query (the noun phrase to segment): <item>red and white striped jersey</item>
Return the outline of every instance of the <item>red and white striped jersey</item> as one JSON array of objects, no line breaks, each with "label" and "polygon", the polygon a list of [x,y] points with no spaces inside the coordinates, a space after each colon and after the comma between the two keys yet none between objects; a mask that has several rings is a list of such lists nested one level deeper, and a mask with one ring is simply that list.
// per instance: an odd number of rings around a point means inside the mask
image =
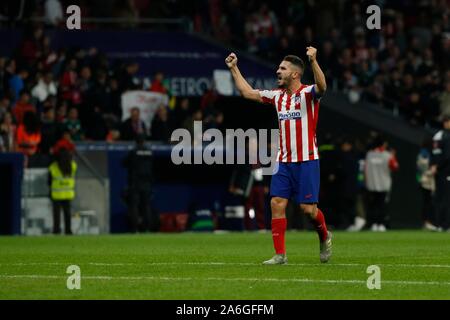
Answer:
[{"label": "red and white striped jersey", "polygon": [[279,124],[279,134],[280,132],[278,162],[300,162],[320,159],[319,157],[316,135],[316,128],[318,120],[319,106],[319,99],[316,95],[313,85],[302,85],[297,91],[291,94],[287,94],[285,89],[271,90],[263,90],[259,91],[261,97],[264,103],[268,103],[274,105],[277,109]]}]

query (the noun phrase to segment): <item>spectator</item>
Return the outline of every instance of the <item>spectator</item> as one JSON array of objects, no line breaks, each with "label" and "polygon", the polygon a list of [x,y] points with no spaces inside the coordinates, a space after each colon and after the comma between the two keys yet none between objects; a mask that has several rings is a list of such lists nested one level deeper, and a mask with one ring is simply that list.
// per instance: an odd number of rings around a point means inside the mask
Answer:
[{"label": "spectator", "polygon": [[[245,205],[248,200],[249,196],[253,183],[252,166],[248,164],[241,164],[239,165],[235,165],[231,174],[229,185],[229,193],[227,201],[228,205],[234,206],[238,210],[244,210],[244,220],[241,227],[243,230],[244,226],[247,230],[253,230],[252,222],[253,222],[249,215],[250,208],[246,211]],[[253,203],[249,203],[249,207],[250,205]]]},{"label": "spectator", "polygon": [[44,33],[43,27],[39,25],[40,26],[30,26],[30,27],[20,47],[20,55],[28,64],[32,65],[36,63],[38,59],[42,56],[42,45]]},{"label": "spectator", "polygon": [[155,116],[152,120],[151,129],[151,139],[155,141],[168,142],[170,138],[170,128],[168,119],[168,115],[167,106],[161,105],[156,112]]},{"label": "spectator", "polygon": [[190,103],[188,98],[183,98],[175,108],[170,117],[172,122],[172,128],[175,129],[180,128],[183,126],[183,122],[189,117],[190,113]]},{"label": "spectator", "polygon": [[118,79],[120,79],[119,87],[121,92],[138,89],[142,87],[141,86],[140,82],[136,77],[136,75],[139,69],[139,64],[135,62],[131,62],[133,63],[128,63],[125,67],[125,68],[119,76]]},{"label": "spectator", "polygon": [[64,130],[61,137],[55,144],[52,148],[51,151],[56,157],[61,150],[66,150],[72,153],[76,152],[75,151],[75,145],[71,139],[71,135],[70,131],[66,130]]},{"label": "spectator", "polygon": [[110,129],[106,137],[106,141],[109,143],[113,143],[120,140],[120,131],[116,129]]},{"label": "spectator", "polygon": [[55,121],[55,113],[54,108],[50,107],[45,109],[44,109],[41,120],[42,124],[41,129],[41,142],[39,148],[40,153],[45,154],[50,154],[50,149],[58,140],[63,131],[63,127]]},{"label": "spectator", "polygon": [[202,112],[204,112],[208,110],[213,110],[215,109],[215,105],[218,100],[219,96],[214,86],[205,91],[201,99],[200,105]]},{"label": "spectator", "polygon": [[339,187],[337,179],[337,174],[338,174],[336,165],[338,158],[338,151],[335,140],[331,134],[332,133],[325,133],[323,140],[319,147],[319,152],[321,156],[321,167],[320,184],[321,186],[320,195],[322,206],[328,213],[328,224],[338,227],[341,223],[340,218],[337,212]]},{"label": "spectator", "polygon": [[88,66],[83,66],[80,71],[78,80],[78,84],[77,84],[83,99],[88,99],[88,94],[92,93],[91,92],[92,87],[93,89],[94,83],[91,78],[92,78],[92,72],[90,67]]},{"label": "spectator", "polygon": [[62,6],[59,0],[46,0],[45,3],[45,15],[47,23],[48,23],[53,26],[58,26],[62,22],[64,18]]},{"label": "spectator", "polygon": [[22,153],[27,156],[31,156],[35,154],[38,150],[38,146],[41,141],[41,131],[40,133],[41,125],[39,119],[35,112],[25,112],[23,119],[23,123],[19,124],[17,131],[16,137],[17,145],[17,151]]},{"label": "spectator", "polygon": [[436,188],[434,176],[432,171],[430,161],[431,163],[432,140],[428,138],[424,141],[417,157],[416,166],[417,164],[417,179],[420,186],[421,193],[422,197],[422,214],[423,228],[426,230],[437,231],[437,228],[434,224],[434,207],[432,198]]},{"label": "spectator", "polygon": [[336,166],[338,191],[337,208],[337,213],[341,222],[342,227],[349,227],[354,221],[356,217],[356,199],[358,192],[358,183],[359,161],[357,153],[355,152],[353,143],[350,138],[345,138],[340,145],[340,149],[337,153],[337,162]]},{"label": "spectator", "polygon": [[39,62],[42,66],[44,73],[47,72],[51,71],[55,73],[55,74],[59,72],[58,68],[57,68],[60,62],[59,58],[61,58],[58,54],[56,50],[55,50],[51,47],[50,38],[51,37],[45,36],[43,40],[43,52],[42,57]]},{"label": "spectator", "polygon": [[84,140],[84,136],[83,131],[81,127],[81,123],[79,119],[78,118],[78,109],[75,107],[73,107],[69,110],[68,117],[63,123],[65,127],[65,129],[69,131],[71,136],[71,140],[74,141],[79,141]]},{"label": "spectator", "polygon": [[77,66],[78,64],[76,58],[72,58],[66,63],[65,70],[60,80],[60,88],[63,100],[71,102],[74,106],[81,103],[81,96],[80,91],[78,85],[78,76],[76,72]]},{"label": "spectator", "polygon": [[25,82],[29,75],[29,73],[26,69],[22,69],[17,73],[19,74],[12,75],[9,81],[9,86],[12,97],[13,103],[17,101],[19,98],[21,91],[25,89]]},{"label": "spectator", "polygon": [[13,107],[12,111],[16,120],[19,125],[23,123],[24,114],[27,112],[31,112],[36,113],[37,111],[35,107],[35,106],[30,103],[30,94],[26,91],[22,91],[19,99],[15,106]]},{"label": "spectator", "polygon": [[56,122],[59,123],[63,124],[66,121],[67,117],[67,112],[68,106],[66,101],[62,101],[60,105],[57,107],[56,112]]},{"label": "spectator", "polygon": [[3,119],[0,125],[0,134],[2,138],[3,152],[12,152],[16,151],[16,126],[13,121],[13,117],[11,113],[10,112],[6,112],[3,117]]},{"label": "spectator", "polygon": [[34,86],[31,92],[31,95],[39,100],[41,103],[45,101],[50,95],[55,96],[57,95],[57,88],[55,83],[53,80],[53,75],[51,72],[47,72],[44,76],[39,78],[38,83],[36,86]]},{"label": "spectator", "polygon": [[6,64],[6,58],[2,56],[0,56],[0,97],[3,97],[5,93],[4,91],[5,77],[6,72],[5,68]]},{"label": "spectator", "polygon": [[192,113],[192,115],[187,118],[186,119],[183,124],[183,128],[187,129],[189,131],[192,138],[193,139],[197,138],[198,139],[202,140],[202,137],[197,137],[193,134],[195,134],[194,129],[194,122],[197,121],[202,121],[203,117],[203,114],[201,110],[199,108]]},{"label": "spectator", "polygon": [[[269,182],[266,176],[263,175],[263,169],[260,164],[256,163],[250,165],[251,174],[248,196],[245,200],[245,215],[244,222],[247,229],[251,230],[255,229],[262,230],[266,230],[267,226],[265,219],[265,207],[266,195],[269,190]],[[250,138],[248,145],[248,154],[258,154],[258,146],[257,139]],[[253,226],[252,220],[253,218],[252,212],[254,212],[254,217],[256,221],[256,226]]]},{"label": "spectator", "polygon": [[[1,84],[4,94],[13,95],[13,94],[10,87],[10,79],[15,75],[16,71],[16,61],[15,59],[11,59],[6,62],[5,67],[5,71],[2,77],[3,78],[3,82]],[[12,97],[12,102],[14,102],[17,97],[13,96]]]},{"label": "spectator", "polygon": [[140,109],[137,107],[133,107],[130,111],[130,117],[122,123],[121,132],[121,136],[122,140],[129,141],[137,140],[136,139],[138,135],[142,135],[147,136],[147,129],[145,124],[142,120],[140,116]]},{"label": "spectator", "polygon": [[156,92],[164,94],[168,94],[168,90],[166,84],[164,84],[164,74],[161,72],[157,72],[155,75],[153,80],[149,89],[149,91]]},{"label": "spectator", "polygon": [[224,116],[223,112],[220,112],[220,111],[216,113],[214,120],[214,124],[213,128],[217,129],[223,133],[225,132],[224,120]]},{"label": "spectator", "polygon": [[386,231],[387,218],[387,210],[388,198],[392,185],[392,181],[391,172],[399,170],[399,165],[396,158],[394,150],[388,150],[388,143],[379,135],[375,140],[372,149],[367,153],[365,163],[365,177],[366,187],[368,191],[368,218],[372,231],[378,231],[382,232]]},{"label": "spectator", "polygon": [[224,128],[223,124],[224,118],[224,116],[222,112],[217,110],[211,110],[213,111],[207,115],[209,116],[204,116],[203,120],[204,124],[204,130],[213,129],[223,130]]},{"label": "spectator", "polygon": [[105,109],[104,109],[107,114],[111,114],[115,116],[116,122],[121,121],[122,117],[121,94],[122,96],[122,94],[119,88],[119,83],[117,79],[115,78],[111,78],[113,79],[110,79],[109,87],[110,93],[110,102],[106,107]]},{"label": "spectator", "polygon": [[2,121],[5,114],[11,110],[9,110],[10,104],[10,100],[7,96],[3,96],[0,100],[0,121]]},{"label": "spectator", "polygon": [[450,116],[450,80],[446,82],[445,87],[445,91],[439,96],[440,108],[440,117],[442,118],[445,116]]},{"label": "spectator", "polygon": [[99,141],[103,141],[105,140],[108,133],[108,129],[106,121],[104,116],[100,108],[101,107],[95,106],[93,110],[93,113],[90,118],[88,123],[87,130],[86,134],[87,138]]},{"label": "spectator", "polygon": [[101,69],[97,74],[96,80],[92,87],[91,94],[89,102],[95,105],[99,106],[100,109],[104,111],[105,114],[113,114],[113,108],[111,105],[111,89],[107,83],[107,74]]},{"label": "spectator", "polygon": [[115,6],[113,12],[113,17],[121,19],[123,22],[120,23],[120,26],[124,28],[134,28],[137,26],[137,22],[139,17],[139,13],[135,6],[134,1],[130,0],[121,0],[115,2]]},{"label": "spectator", "polygon": [[444,116],[442,119],[442,129],[435,134],[433,138],[433,146],[431,162],[431,170],[435,177],[436,185],[436,189],[435,198],[437,222],[440,230],[449,231],[450,229],[450,207],[449,203],[450,193],[450,116]]}]

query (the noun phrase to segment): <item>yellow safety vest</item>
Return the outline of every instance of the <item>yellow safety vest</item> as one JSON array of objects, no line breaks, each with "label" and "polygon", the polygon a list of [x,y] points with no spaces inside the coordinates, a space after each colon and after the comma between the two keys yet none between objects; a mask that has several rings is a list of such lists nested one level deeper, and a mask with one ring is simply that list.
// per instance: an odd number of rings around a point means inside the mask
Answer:
[{"label": "yellow safety vest", "polygon": [[63,175],[57,163],[53,162],[49,167],[49,171],[51,175],[52,179],[51,186],[51,198],[54,200],[73,200],[75,196],[75,176],[77,168],[76,162],[72,161],[72,172],[71,176],[67,177],[63,176]]}]

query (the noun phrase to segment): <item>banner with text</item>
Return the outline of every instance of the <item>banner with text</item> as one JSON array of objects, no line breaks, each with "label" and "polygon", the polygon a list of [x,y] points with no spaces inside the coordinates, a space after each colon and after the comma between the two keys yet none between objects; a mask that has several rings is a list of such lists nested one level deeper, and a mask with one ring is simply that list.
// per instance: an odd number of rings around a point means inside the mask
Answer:
[{"label": "banner with text", "polygon": [[167,106],[169,102],[169,99],[167,95],[159,93],[146,91],[128,91],[123,93],[121,98],[122,104],[122,121],[130,117],[130,112],[133,107],[138,107],[140,110],[141,118],[145,123],[149,131],[151,127],[151,123],[156,111],[161,104]]}]

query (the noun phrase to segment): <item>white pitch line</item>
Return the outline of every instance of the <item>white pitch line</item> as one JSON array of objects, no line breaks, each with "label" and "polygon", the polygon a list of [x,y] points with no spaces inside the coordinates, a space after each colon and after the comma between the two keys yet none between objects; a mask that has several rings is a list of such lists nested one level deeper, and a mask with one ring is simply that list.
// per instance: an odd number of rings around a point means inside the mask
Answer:
[{"label": "white pitch line", "polygon": [[[136,280],[163,281],[225,281],[240,282],[244,281],[257,282],[283,282],[306,283],[316,283],[339,284],[366,284],[366,280],[355,280],[351,279],[347,280],[343,279],[336,280],[332,279],[327,280],[321,279],[296,278],[292,279],[266,278],[227,278],[213,277],[203,278],[181,277],[154,277],[140,276],[136,277],[128,276],[82,276],[82,279],[95,280],[127,280],[125,281]],[[424,281],[410,281],[388,280],[383,280],[382,284],[403,285],[423,285],[440,286],[438,285],[450,286],[450,282]],[[45,275],[0,275],[0,278],[13,279],[21,278],[30,279],[67,279],[63,276]]]},{"label": "white pitch line", "polygon": [[[217,266],[263,266],[259,263],[219,262],[154,262],[132,263],[113,263],[91,262],[81,263],[81,265],[86,264],[96,266],[125,266],[160,265],[194,265]],[[417,268],[450,268],[450,265],[422,264],[379,264],[375,262],[373,263],[379,266],[390,267]],[[28,263],[0,263],[0,266],[22,266],[45,265],[69,265],[73,263],[53,262],[32,262]],[[365,267],[370,265],[370,264],[352,263],[330,263],[325,266],[350,267]],[[314,263],[310,264],[306,263],[290,263],[283,266],[318,266],[324,264]]]}]

